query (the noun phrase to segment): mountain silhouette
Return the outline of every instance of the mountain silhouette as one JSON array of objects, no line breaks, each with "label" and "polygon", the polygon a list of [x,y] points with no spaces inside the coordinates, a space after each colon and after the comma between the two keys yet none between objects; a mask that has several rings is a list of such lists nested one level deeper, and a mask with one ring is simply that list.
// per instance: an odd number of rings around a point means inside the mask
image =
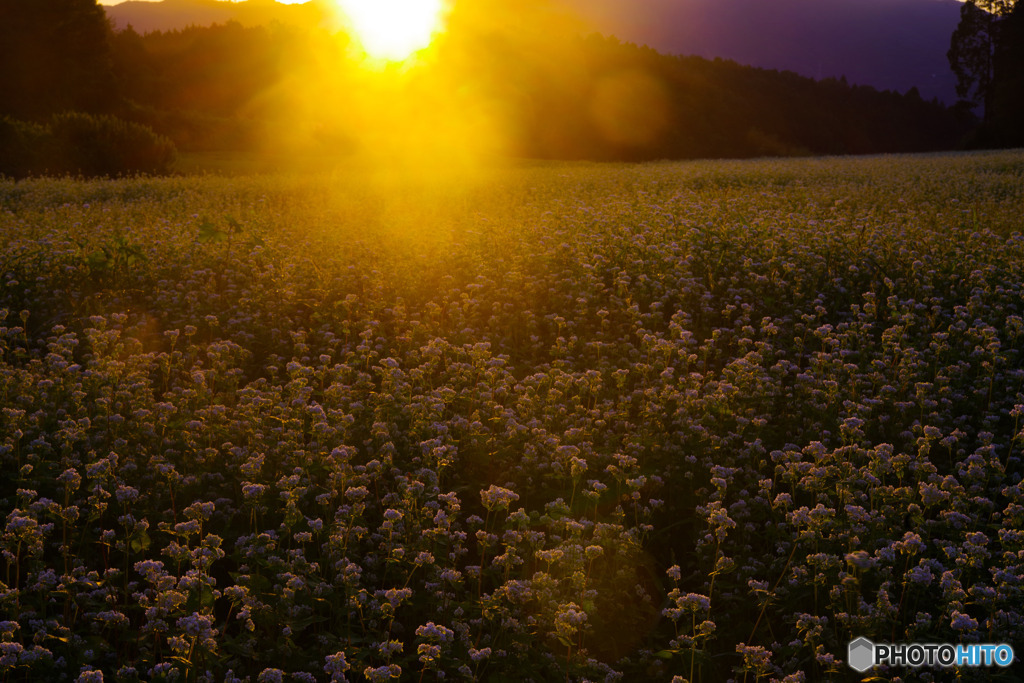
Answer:
[{"label": "mountain silhouette", "polygon": [[246,0],[242,2],[230,2],[223,0],[164,0],[157,2],[138,0],[129,0],[119,4],[105,7],[107,15],[113,22],[116,29],[123,29],[131,26],[136,32],[143,33],[158,31],[178,30],[191,26],[206,26],[234,21],[246,26],[267,25],[275,22],[298,25],[315,25],[325,17],[322,5],[312,2],[297,4],[285,4],[269,0]]}]

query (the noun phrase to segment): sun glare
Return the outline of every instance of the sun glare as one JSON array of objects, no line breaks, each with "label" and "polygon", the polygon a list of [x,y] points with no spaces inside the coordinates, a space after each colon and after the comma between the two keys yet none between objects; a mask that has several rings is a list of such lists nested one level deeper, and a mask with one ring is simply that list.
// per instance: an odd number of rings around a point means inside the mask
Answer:
[{"label": "sun glare", "polygon": [[415,52],[428,46],[433,36],[441,27],[444,0],[335,0],[350,24],[355,35],[369,56],[387,60],[403,60]]}]

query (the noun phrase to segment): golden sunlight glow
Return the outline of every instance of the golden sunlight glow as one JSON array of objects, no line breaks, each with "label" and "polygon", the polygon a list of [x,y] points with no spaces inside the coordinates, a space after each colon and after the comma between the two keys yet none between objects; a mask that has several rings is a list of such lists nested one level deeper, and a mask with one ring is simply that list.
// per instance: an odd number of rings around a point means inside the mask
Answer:
[{"label": "golden sunlight glow", "polygon": [[356,38],[370,57],[388,60],[403,60],[415,52],[428,46],[433,36],[441,28],[444,0],[335,0],[347,19]]}]

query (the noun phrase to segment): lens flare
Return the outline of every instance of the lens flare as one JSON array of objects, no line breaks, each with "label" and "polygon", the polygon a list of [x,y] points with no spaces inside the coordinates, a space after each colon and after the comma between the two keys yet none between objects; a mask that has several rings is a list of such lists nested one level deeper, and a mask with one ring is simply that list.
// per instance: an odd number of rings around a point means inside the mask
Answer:
[{"label": "lens flare", "polygon": [[444,0],[335,0],[356,38],[370,57],[391,61],[401,61],[429,45],[435,33],[441,29]]}]

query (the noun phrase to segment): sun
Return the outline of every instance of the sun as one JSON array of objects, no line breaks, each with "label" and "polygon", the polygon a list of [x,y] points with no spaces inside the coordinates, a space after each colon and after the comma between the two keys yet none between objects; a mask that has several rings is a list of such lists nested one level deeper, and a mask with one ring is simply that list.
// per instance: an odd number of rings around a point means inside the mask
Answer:
[{"label": "sun", "polygon": [[399,61],[428,46],[434,36],[441,28],[445,0],[335,0],[348,22],[354,34],[370,57],[392,61]]}]

